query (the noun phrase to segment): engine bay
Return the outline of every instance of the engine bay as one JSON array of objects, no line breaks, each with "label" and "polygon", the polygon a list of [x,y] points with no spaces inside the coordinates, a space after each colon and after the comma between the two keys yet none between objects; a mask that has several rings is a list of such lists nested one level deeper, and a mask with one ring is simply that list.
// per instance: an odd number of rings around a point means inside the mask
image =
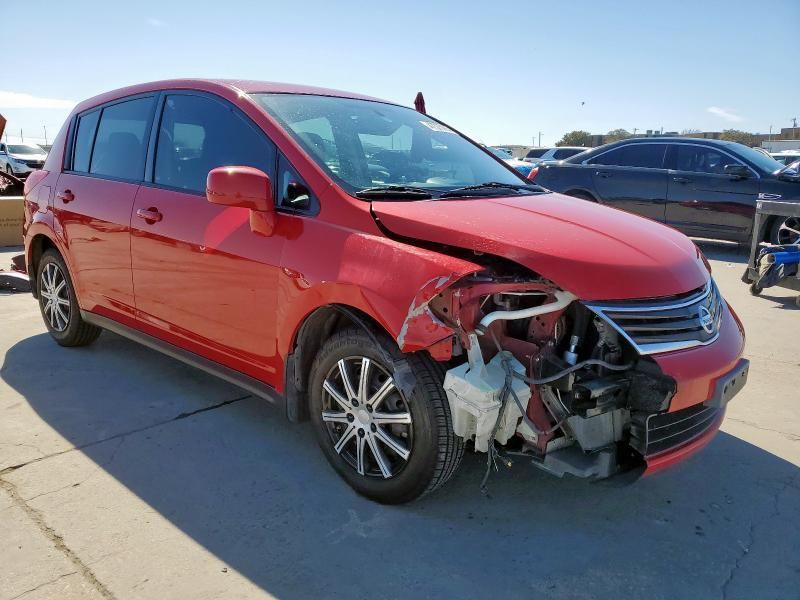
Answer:
[{"label": "engine bay", "polygon": [[653,414],[665,412],[675,391],[675,381],[662,373],[654,360],[639,354],[624,334],[573,296],[548,281],[478,273],[446,289],[430,302],[431,312],[457,332],[444,384],[453,417],[455,433],[472,442],[475,451],[488,452],[488,465],[496,464],[499,454],[530,457],[535,465],[555,475],[603,478],[644,464],[637,426]]}]

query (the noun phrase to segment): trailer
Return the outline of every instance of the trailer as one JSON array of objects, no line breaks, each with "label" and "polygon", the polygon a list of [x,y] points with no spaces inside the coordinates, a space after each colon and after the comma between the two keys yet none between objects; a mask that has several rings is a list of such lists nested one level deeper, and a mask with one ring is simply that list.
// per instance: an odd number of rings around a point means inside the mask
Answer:
[{"label": "trailer", "polygon": [[[760,241],[761,226],[767,216],[800,217],[800,202],[786,202],[766,200],[757,200],[756,210],[753,227],[753,235],[747,267],[742,277],[742,281],[750,285],[751,294],[759,295],[763,288],[758,284],[761,277],[759,266],[759,259],[762,255],[761,250],[763,246],[770,246]],[[784,277],[774,285],[800,292],[800,269],[793,275]],[[796,304],[800,307],[800,294],[796,299]],[[777,252],[772,258],[772,263],[776,262]]]}]

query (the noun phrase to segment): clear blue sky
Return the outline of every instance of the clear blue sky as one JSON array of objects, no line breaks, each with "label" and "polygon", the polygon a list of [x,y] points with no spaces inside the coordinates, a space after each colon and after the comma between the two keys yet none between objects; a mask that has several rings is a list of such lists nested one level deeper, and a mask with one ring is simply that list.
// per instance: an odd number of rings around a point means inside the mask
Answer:
[{"label": "clear blue sky", "polygon": [[[310,84],[356,91],[410,105],[417,91],[424,92],[429,112],[486,144],[527,143],[541,130],[543,145],[554,144],[566,130],[583,129],[599,134],[614,128],[719,130],[732,127],[762,132],[792,125],[789,119],[800,115],[800,0],[617,2],[595,0],[490,2],[467,0],[370,2],[345,0],[308,0],[248,2],[236,0],[151,1],[27,0],[23,3],[4,2],[0,12],[3,70],[0,74],[0,112],[9,119],[10,136],[23,129],[29,137],[41,138],[44,124],[51,139],[68,113],[68,103],[135,82],[183,76],[247,78]],[[51,108],[29,108],[34,103]]]}]

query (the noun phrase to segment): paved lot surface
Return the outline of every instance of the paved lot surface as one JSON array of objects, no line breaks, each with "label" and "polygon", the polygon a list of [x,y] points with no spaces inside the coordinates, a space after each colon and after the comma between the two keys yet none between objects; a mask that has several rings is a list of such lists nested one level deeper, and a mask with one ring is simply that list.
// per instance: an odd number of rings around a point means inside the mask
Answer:
[{"label": "paved lot surface", "polygon": [[[356,597],[567,598],[800,598],[800,312],[788,290],[769,290],[754,299],[739,280],[745,258],[727,247],[704,245],[722,290],[747,326],[751,381],[731,405],[722,431],[702,454],[663,474],[628,486],[554,479],[521,462],[492,478],[490,498],[478,492],[484,456],[468,456],[455,479],[442,491],[407,507],[382,507],[359,498],[333,473],[316,447],[309,426],[289,426],[277,412],[238,389],[107,332],[89,349],[61,349],[47,337],[35,302],[28,294],[0,297],[0,600],[131,598],[171,599]],[[0,254],[0,267],[9,263],[7,252]]]}]

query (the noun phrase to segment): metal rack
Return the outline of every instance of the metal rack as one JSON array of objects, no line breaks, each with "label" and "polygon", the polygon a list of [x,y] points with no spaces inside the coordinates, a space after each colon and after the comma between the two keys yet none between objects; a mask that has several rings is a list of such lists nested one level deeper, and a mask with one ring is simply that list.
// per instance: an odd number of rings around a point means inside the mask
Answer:
[{"label": "metal rack", "polygon": [[[752,239],[748,264],[742,279],[746,283],[751,284],[758,280],[759,276],[756,260],[760,244],[760,239],[761,226],[765,216],[800,217],[800,202],[785,202],[766,200],[758,200],[754,219]],[[785,279],[776,285],[800,292],[800,276]],[[751,287],[754,294],[760,293],[760,290],[755,290]],[[796,301],[800,306],[800,295]]]}]

